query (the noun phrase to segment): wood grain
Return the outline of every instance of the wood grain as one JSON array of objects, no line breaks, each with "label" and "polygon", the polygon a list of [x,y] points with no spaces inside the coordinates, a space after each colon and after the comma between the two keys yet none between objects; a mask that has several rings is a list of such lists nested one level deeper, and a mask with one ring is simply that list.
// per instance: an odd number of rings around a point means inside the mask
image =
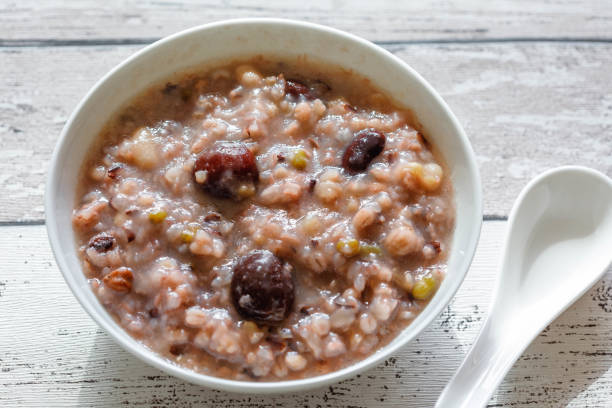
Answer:
[{"label": "wood grain", "polygon": [[[498,44],[393,45],[389,49],[417,69],[441,93],[464,126],[477,155],[483,180],[485,215],[506,216],[514,199],[528,180],[543,170],[565,164],[583,164],[612,175],[612,85],[608,68],[612,65],[612,44],[511,43]],[[0,65],[0,188],[0,221],[37,220],[43,217],[42,201],[46,170],[52,150],[66,119],[79,100],[95,82],[112,67],[137,50],[140,46],[79,47],[0,48],[0,57],[5,63]]]},{"label": "wood grain", "polygon": [[[225,407],[325,406],[344,407],[431,406],[465,354],[486,316],[506,222],[485,222],[481,242],[469,274],[451,305],[419,338],[383,364],[359,376],[324,389],[299,394],[265,397],[231,394],[209,390],[183,382],[146,365],[124,351],[89,318],[69,291],[54,263],[43,226],[3,227],[0,236],[0,340],[0,405],[10,407],[21,405],[35,407],[115,407],[120,405],[170,407],[212,406]],[[526,351],[506,378],[489,407],[609,407],[612,378],[612,268],[600,282],[545,330]]]},{"label": "wood grain", "polygon": [[210,0],[166,2],[150,0],[127,2],[117,0],[68,2],[59,0],[44,1],[23,0],[3,2],[0,6],[0,26],[2,30],[0,37],[4,44],[55,44],[114,41],[123,42],[140,42],[158,38],[199,24],[231,18],[252,17],[277,17],[297,19],[328,25],[351,32],[375,41],[430,41],[485,40],[505,38],[612,39],[612,9],[608,1],[552,0],[521,1],[501,0],[492,1],[436,0],[419,1],[317,0],[308,1],[288,0],[270,0],[263,2],[254,2],[245,0],[220,2]]}]

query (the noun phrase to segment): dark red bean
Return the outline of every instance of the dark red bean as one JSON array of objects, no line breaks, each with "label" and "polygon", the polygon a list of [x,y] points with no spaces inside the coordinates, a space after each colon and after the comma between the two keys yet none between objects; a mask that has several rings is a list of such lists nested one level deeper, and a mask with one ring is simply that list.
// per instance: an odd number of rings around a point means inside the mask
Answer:
[{"label": "dark red bean", "polygon": [[312,98],[312,96],[310,88],[304,84],[298,81],[294,80],[285,80],[285,93],[293,96],[298,98],[301,94],[308,99]]},{"label": "dark red bean", "polygon": [[117,177],[119,172],[122,168],[123,167],[119,164],[115,164],[107,170],[107,174],[109,178],[114,179]]},{"label": "dark red bean", "polygon": [[193,171],[194,181],[198,184],[196,174],[199,171],[205,171],[205,180],[201,185],[204,191],[218,198],[229,198],[237,200],[241,198],[238,192],[241,186],[251,184],[255,184],[259,178],[259,174],[254,155],[244,143],[236,142],[218,142],[211,148],[200,155],[196,161]]},{"label": "dark red bean", "polygon": [[124,211],[127,216],[132,215],[138,212],[139,210],[135,207],[133,206]]},{"label": "dark red bean", "polygon": [[355,112],[357,112],[357,108],[356,108],[353,106],[349,104],[344,104],[344,106],[345,110]]},{"label": "dark red bean", "polygon": [[311,314],[311,312],[309,308],[305,306],[299,309],[300,313],[307,316]]},{"label": "dark red bean", "polygon": [[186,350],[187,346],[187,344],[174,344],[170,346],[169,351],[171,354],[176,356],[179,355],[183,354]]},{"label": "dark red bean", "polygon": [[385,135],[374,129],[364,129],[355,134],[352,141],[346,149],[342,159],[342,166],[348,171],[352,173],[362,172],[368,167],[371,161],[383,151],[386,140]]},{"label": "dark red bean", "polygon": [[265,250],[255,250],[239,259],[233,269],[233,274],[231,282],[231,291],[233,303],[238,313],[245,319],[252,320],[258,323],[268,325],[275,325],[280,323],[289,315],[294,299],[294,284],[290,265],[284,262],[269,251]]},{"label": "dark red bean", "polygon": [[321,97],[331,90],[331,87],[326,83],[320,80],[311,81],[309,86],[304,83],[294,79],[286,79],[285,82],[285,93],[292,96],[297,98],[301,96],[305,98],[310,100]]},{"label": "dark red bean", "polygon": [[313,192],[317,182],[317,180],[313,178],[308,181],[308,191],[312,193]]},{"label": "dark red bean", "polygon": [[135,234],[132,230],[126,229],[125,228],[126,238],[128,243],[129,243],[135,240]]},{"label": "dark red bean", "polygon": [[90,247],[101,253],[106,252],[110,250],[114,247],[116,241],[114,237],[103,233],[95,236],[91,238],[88,244]]},{"label": "dark red bean", "polygon": [[216,222],[221,220],[221,216],[219,213],[215,212],[210,212],[204,217],[204,221],[207,222]]}]

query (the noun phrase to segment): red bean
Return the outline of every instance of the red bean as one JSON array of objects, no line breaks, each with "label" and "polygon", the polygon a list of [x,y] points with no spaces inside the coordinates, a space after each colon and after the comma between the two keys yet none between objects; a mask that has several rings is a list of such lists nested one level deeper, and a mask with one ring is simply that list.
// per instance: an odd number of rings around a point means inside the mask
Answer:
[{"label": "red bean", "polygon": [[267,250],[255,250],[239,259],[233,269],[233,274],[231,284],[231,291],[233,303],[239,314],[244,318],[262,324],[273,325],[281,323],[289,314],[294,300],[294,285],[291,271],[292,267]]},{"label": "red bean", "polygon": [[352,141],[346,149],[342,159],[342,166],[348,171],[352,173],[362,172],[367,169],[372,160],[382,152],[384,148],[386,140],[385,135],[374,129],[365,129],[355,133]]},{"label": "red bean", "polygon": [[104,234],[99,234],[91,238],[88,245],[93,248],[98,252],[103,253],[101,252],[106,252],[110,250],[114,247],[116,241],[114,237],[108,235]]},{"label": "red bean", "polygon": [[[241,186],[255,184],[259,178],[259,174],[254,155],[244,143],[236,142],[218,142],[211,148],[200,155],[196,161],[193,171],[194,181],[201,186],[204,191],[218,198],[229,198],[238,200],[242,197],[238,194]],[[204,171],[204,181],[199,184],[196,175],[200,171]]]},{"label": "red bean", "polygon": [[311,91],[309,87],[302,83],[298,81],[294,80],[285,80],[285,93],[293,96],[298,98],[301,94],[308,99],[312,98]]}]

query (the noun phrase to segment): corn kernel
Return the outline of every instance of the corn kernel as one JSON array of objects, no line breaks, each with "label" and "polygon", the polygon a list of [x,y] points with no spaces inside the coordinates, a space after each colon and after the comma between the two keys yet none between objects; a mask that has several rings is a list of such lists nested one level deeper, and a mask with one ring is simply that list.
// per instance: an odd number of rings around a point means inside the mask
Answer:
[{"label": "corn kernel", "polygon": [[358,240],[354,239],[343,239],[338,241],[336,248],[339,252],[345,256],[350,257],[357,255],[360,251],[360,244]]},{"label": "corn kernel", "polygon": [[149,220],[155,224],[161,223],[166,218],[167,214],[167,212],[163,210],[154,210],[148,214],[148,216]]},{"label": "corn kernel", "polygon": [[188,229],[182,231],[180,237],[182,242],[185,243],[190,243],[193,241],[195,234],[195,232]]},{"label": "corn kernel", "polygon": [[308,157],[305,151],[301,149],[298,149],[293,155],[290,161],[290,164],[295,168],[299,170],[304,170],[306,167],[308,163]]},{"label": "corn kernel", "polygon": [[428,300],[433,296],[437,289],[437,282],[431,274],[428,274],[423,276],[418,280],[414,283],[412,290],[412,294],[415,299],[420,300]]},{"label": "corn kernel", "polygon": [[383,252],[381,250],[379,246],[373,245],[365,244],[360,246],[359,251],[360,255],[362,256],[366,256],[370,254],[379,255]]}]

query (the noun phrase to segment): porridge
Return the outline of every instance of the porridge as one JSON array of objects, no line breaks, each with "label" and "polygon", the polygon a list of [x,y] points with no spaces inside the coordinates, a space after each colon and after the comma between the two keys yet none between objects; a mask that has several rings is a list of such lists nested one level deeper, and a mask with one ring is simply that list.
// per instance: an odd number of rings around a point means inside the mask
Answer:
[{"label": "porridge", "polygon": [[127,332],[147,347],[179,365],[201,373],[239,380],[287,380],[324,374],[359,361],[386,344],[416,317],[438,288],[444,276],[454,222],[453,190],[442,163],[408,111],[397,107],[366,80],[348,71],[301,61],[292,64],[259,59],[183,74],[140,95],[108,124],[84,164],[73,221],[84,272],[101,303]]}]

